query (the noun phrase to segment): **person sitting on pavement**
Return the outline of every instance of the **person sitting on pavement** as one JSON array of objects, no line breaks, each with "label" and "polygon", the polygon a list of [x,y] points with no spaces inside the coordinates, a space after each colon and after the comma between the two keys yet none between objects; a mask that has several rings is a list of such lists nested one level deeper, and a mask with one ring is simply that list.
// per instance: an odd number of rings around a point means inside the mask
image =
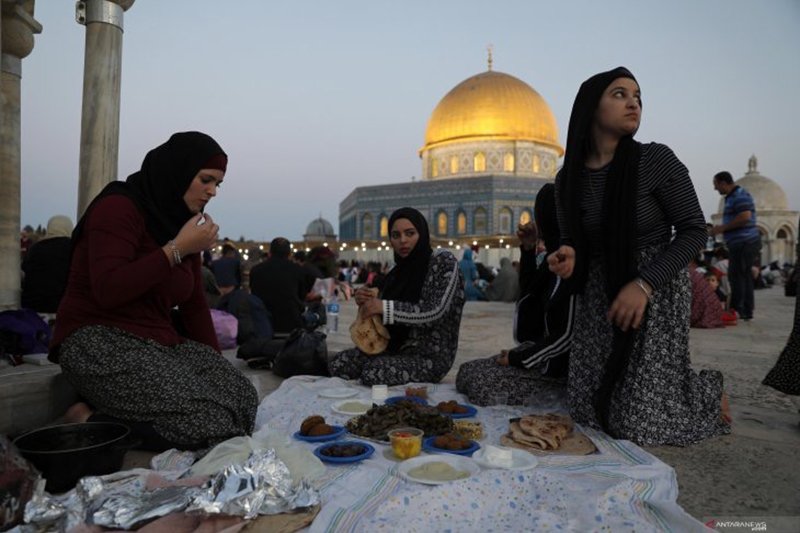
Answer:
[{"label": "person sitting on pavement", "polygon": [[69,217],[62,215],[55,215],[48,220],[46,235],[30,248],[22,263],[21,268],[24,274],[22,282],[21,304],[23,308],[33,309],[39,313],[56,313],[59,304],[67,284],[71,254],[71,234],[73,230],[73,224]]},{"label": "person sitting on pavement", "polygon": [[515,302],[519,296],[519,276],[517,271],[512,264],[511,259],[504,257],[500,259],[500,270],[493,280],[488,286],[485,291],[486,298],[490,301],[511,302]]},{"label": "person sitting on pavement", "polygon": [[218,288],[223,295],[241,286],[241,262],[237,256],[237,251],[235,247],[227,243],[223,245],[222,253],[222,257],[212,262],[210,267],[215,276]]},{"label": "person sitting on pavement", "polygon": [[509,405],[519,405],[555,394],[564,394],[574,324],[576,295],[571,294],[571,282],[560,278],[551,271],[545,261],[537,267],[537,236],[544,241],[549,253],[559,248],[560,233],[557,219],[553,184],[546,184],[537,195],[534,208],[535,226],[521,226],[518,232],[521,248],[519,283],[522,288],[522,295],[517,305],[514,329],[514,337],[520,344],[495,356],[466,362],[460,366],[456,379],[457,390],[467,395],[471,402],[480,405],[489,405],[497,391],[507,391]]},{"label": "person sitting on pavement", "polygon": [[691,302],[690,327],[697,328],[715,328],[724,326],[723,319],[723,310],[718,297],[711,286],[706,280],[705,275],[697,267],[697,260],[693,260],[689,265],[689,272],[691,283]]},{"label": "person sitting on pavement", "polygon": [[473,258],[473,251],[467,247],[463,252],[462,258],[459,265],[465,284],[465,297],[467,301],[485,301],[486,297],[481,287],[485,281],[482,282],[475,262]]},{"label": "person sitting on pavement", "polygon": [[64,418],[65,422],[116,421],[129,426],[142,441],[142,448],[156,452],[174,448],[204,451],[227,439],[252,433],[259,398],[253,384],[221,355],[203,288],[200,253],[216,243],[219,227],[204,210],[224,178],[228,158],[214,139],[200,132],[177,133],[147,154],[140,170],[123,181],[110,182],[89,205],[72,235],[73,251],[68,285],[60,304],[49,355],[85,401],[71,406]]},{"label": "person sitting on pavement", "polygon": [[340,352],[331,358],[328,363],[331,375],[349,379],[358,379],[365,385],[382,384],[393,385],[411,382],[439,382],[452,367],[458,346],[459,329],[464,301],[464,283],[456,258],[448,250],[431,250],[428,225],[423,215],[415,209],[406,207],[394,211],[389,220],[390,242],[394,252],[395,267],[388,273],[378,297],[367,287],[361,287],[354,293],[361,317],[379,316],[392,337],[384,354],[368,355],[355,348]]},{"label": "person sitting on pavement", "polygon": [[305,308],[305,298],[315,281],[313,277],[299,265],[290,259],[291,245],[287,238],[277,237],[271,241],[268,259],[254,266],[250,272],[250,285],[251,293],[261,299],[272,317],[272,323],[275,336],[285,336],[295,329],[305,326],[303,315]]}]

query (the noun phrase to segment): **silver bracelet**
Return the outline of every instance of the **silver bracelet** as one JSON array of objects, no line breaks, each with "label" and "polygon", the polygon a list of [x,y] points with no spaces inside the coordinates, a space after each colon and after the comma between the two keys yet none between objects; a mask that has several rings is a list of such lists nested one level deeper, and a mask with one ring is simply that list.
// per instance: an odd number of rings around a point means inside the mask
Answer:
[{"label": "silver bracelet", "polygon": [[634,281],[637,286],[644,292],[647,298],[648,302],[652,301],[652,292],[648,290],[644,284],[643,280],[640,278],[636,278]]},{"label": "silver bracelet", "polygon": [[181,256],[180,252],[175,243],[174,240],[171,240],[167,243],[171,251],[173,259],[175,264],[180,264],[181,262]]}]

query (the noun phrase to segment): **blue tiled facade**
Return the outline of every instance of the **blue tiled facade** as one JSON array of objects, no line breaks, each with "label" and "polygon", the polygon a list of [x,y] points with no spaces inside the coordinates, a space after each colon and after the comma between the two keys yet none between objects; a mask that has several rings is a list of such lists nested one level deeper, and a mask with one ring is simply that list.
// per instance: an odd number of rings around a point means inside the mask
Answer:
[{"label": "blue tiled facade", "polygon": [[[532,217],[534,200],[539,189],[551,180],[539,178],[504,176],[484,176],[476,177],[415,181],[404,183],[359,187],[355,189],[340,203],[339,218],[339,240],[380,240],[386,237],[380,235],[380,221],[382,217],[388,217],[397,208],[407,206],[416,208],[424,214],[430,226],[432,238],[449,239],[498,236],[514,234],[522,213],[526,210]],[[486,226],[484,232],[475,227],[475,212],[481,208],[486,212]],[[438,232],[437,217],[443,211],[448,217],[447,231],[444,235]],[[457,217],[459,212],[466,214],[466,231],[462,234],[457,232]],[[501,214],[505,209],[512,214],[507,228],[500,228]]]}]

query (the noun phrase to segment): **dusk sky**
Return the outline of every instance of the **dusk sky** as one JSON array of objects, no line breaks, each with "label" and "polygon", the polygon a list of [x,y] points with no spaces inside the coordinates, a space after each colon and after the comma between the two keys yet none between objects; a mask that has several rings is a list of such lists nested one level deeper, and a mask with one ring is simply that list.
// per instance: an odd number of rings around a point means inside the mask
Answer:
[{"label": "dusk sky", "polygon": [[[779,183],[788,195],[790,209],[800,209],[800,0],[547,1],[286,1],[137,0],[124,19],[119,180],[138,170],[145,153],[177,131],[201,130],[214,136],[230,156],[225,182],[207,210],[221,227],[220,236],[268,240],[279,235],[298,240],[311,220],[322,214],[338,230],[339,202],[357,186],[402,182],[421,175],[420,149],[428,118],[440,99],[460,81],[486,70],[486,46],[494,45],[494,70],[518,77],[538,91],[554,112],[563,146],[572,102],[581,82],[592,74],[624,64],[637,76],[643,94],[643,122],[636,139],[668,144],[688,168],[707,218],[717,210],[719,199],[711,184],[713,174],[724,169],[741,178],[753,153],[758,157],[758,171]],[[52,214],[76,215],[85,28],[74,20],[74,0],[39,0],[34,17],[44,26],[22,68],[22,224],[43,225]]]}]

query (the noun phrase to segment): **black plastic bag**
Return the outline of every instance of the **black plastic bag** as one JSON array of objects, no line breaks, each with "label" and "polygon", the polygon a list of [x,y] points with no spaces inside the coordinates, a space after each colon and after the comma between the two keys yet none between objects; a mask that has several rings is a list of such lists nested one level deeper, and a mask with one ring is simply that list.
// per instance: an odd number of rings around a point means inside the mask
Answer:
[{"label": "black plastic bag", "polygon": [[320,331],[296,328],[289,336],[275,358],[272,367],[273,372],[278,376],[286,378],[296,375],[314,375],[329,376],[327,361],[327,350],[326,335]]}]

